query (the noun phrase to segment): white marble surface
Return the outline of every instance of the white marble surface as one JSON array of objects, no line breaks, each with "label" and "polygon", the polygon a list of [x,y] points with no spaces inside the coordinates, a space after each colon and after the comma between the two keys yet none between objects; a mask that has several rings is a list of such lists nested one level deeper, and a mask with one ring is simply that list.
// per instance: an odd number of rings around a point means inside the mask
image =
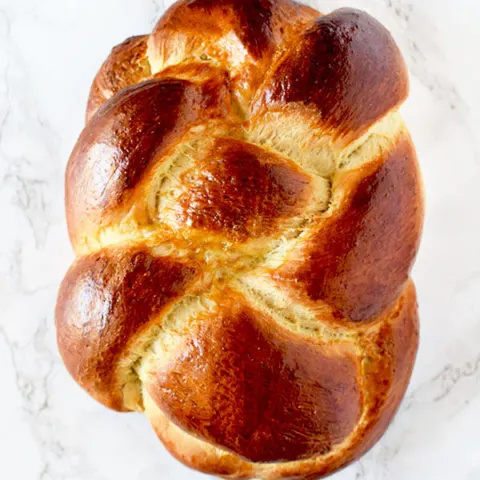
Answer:
[{"label": "white marble surface", "polygon": [[[181,480],[206,478],[191,472],[170,459],[141,415],[115,415],[97,404],[78,388],[63,369],[55,344],[53,313],[57,287],[72,257],[66,234],[63,207],[63,175],[68,156],[82,125],[85,104],[90,81],[111,46],[130,35],[148,31],[166,6],[159,0],[0,0],[0,429],[0,478],[8,480]],[[412,76],[412,95],[404,110],[418,147],[428,195],[427,220],[422,250],[414,274],[418,286],[421,311],[421,347],[409,394],[388,434],[364,459],[332,478],[336,480],[480,480],[480,212],[480,68],[478,48],[480,37],[478,0],[317,0],[310,3],[325,11],[348,4],[369,10],[391,29],[406,57]]]}]

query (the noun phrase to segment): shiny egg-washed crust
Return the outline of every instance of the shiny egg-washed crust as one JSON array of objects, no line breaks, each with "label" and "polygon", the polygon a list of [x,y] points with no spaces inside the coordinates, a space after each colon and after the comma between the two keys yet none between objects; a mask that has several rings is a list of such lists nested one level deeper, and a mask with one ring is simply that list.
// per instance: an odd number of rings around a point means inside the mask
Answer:
[{"label": "shiny egg-washed crust", "polygon": [[364,12],[345,8],[326,15],[290,0],[181,0],[167,11],[150,35],[134,37],[115,47],[95,78],[88,105],[87,124],[71,156],[66,175],[66,204],[69,233],[77,258],[61,286],[56,313],[58,344],[67,368],[76,381],[97,400],[115,411],[144,411],[162,442],[176,458],[194,469],[227,478],[316,479],[336,471],[363,455],[384,433],[397,410],[409,382],[418,346],[418,324],[415,288],[409,277],[419,246],[424,215],[421,179],[414,147],[398,110],[408,94],[408,78],[402,57],[388,31]]}]

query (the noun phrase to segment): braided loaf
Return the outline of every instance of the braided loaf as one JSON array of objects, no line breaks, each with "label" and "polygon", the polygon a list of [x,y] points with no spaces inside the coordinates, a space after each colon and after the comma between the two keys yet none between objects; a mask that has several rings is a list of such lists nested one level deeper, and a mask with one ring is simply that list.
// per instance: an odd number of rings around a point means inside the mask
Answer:
[{"label": "braided loaf", "polygon": [[114,410],[145,412],[163,443],[182,462],[200,471],[229,478],[314,479],[329,474],[361,456],[382,436],[396,411],[410,379],[418,344],[418,324],[415,288],[409,276],[419,245],[424,215],[421,182],[414,146],[398,112],[408,93],[407,71],[391,35],[367,13],[345,8],[324,16],[291,0],[181,0],[168,10],[150,36],[133,37],[114,49],[94,81],[88,105],[87,124],[71,156],[66,175],[66,205],[70,237],[77,256],[61,287],[56,312],[58,342],[65,364],[76,381],[96,399]]}]

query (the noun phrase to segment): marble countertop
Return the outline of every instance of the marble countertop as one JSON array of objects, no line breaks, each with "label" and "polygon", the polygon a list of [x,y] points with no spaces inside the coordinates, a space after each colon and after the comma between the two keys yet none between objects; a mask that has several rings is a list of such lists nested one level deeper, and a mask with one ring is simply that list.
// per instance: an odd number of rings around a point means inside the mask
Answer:
[{"label": "marble countertop", "polygon": [[[53,315],[58,285],[73,257],[66,234],[63,205],[63,174],[69,154],[82,127],[86,98],[92,77],[112,46],[132,34],[147,32],[171,0],[0,0],[0,317],[0,427],[0,478],[17,480],[180,480],[204,478],[173,461],[157,440],[144,417],[135,414],[121,415],[109,412],[89,398],[69,377],[56,350]],[[474,0],[320,0],[309,2],[325,12],[345,4],[366,9],[390,28],[404,53],[411,72],[412,94],[403,111],[414,137],[424,173],[427,196],[427,220],[422,248],[414,274],[418,287],[421,316],[421,346],[410,390],[392,427],[378,445],[359,462],[331,478],[338,480],[480,480],[480,217],[480,63],[478,59],[480,2]]]}]

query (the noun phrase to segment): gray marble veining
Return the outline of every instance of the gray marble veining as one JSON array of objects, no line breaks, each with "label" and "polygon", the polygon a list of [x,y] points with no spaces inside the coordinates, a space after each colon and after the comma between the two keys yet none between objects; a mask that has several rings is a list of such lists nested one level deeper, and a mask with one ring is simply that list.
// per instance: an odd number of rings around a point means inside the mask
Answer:
[{"label": "gray marble veining", "polygon": [[[0,458],[3,478],[10,480],[189,480],[203,477],[186,469],[169,457],[141,415],[117,415],[100,407],[76,386],[63,368],[56,349],[53,315],[57,287],[72,258],[65,227],[63,207],[63,175],[68,156],[81,129],[90,81],[112,45],[131,35],[149,32],[159,16],[173,1],[147,0],[69,0],[0,0],[0,381],[3,389],[0,398]],[[422,342],[414,375],[408,394],[390,430],[365,458],[331,478],[338,480],[480,480],[478,433],[480,429],[480,284],[480,101],[478,52],[480,4],[474,0],[321,0],[309,2],[324,12],[345,5],[366,9],[389,27],[403,51],[411,73],[411,98],[402,110],[415,139],[425,179],[427,215],[423,245],[414,274],[418,287],[422,326]]]}]

